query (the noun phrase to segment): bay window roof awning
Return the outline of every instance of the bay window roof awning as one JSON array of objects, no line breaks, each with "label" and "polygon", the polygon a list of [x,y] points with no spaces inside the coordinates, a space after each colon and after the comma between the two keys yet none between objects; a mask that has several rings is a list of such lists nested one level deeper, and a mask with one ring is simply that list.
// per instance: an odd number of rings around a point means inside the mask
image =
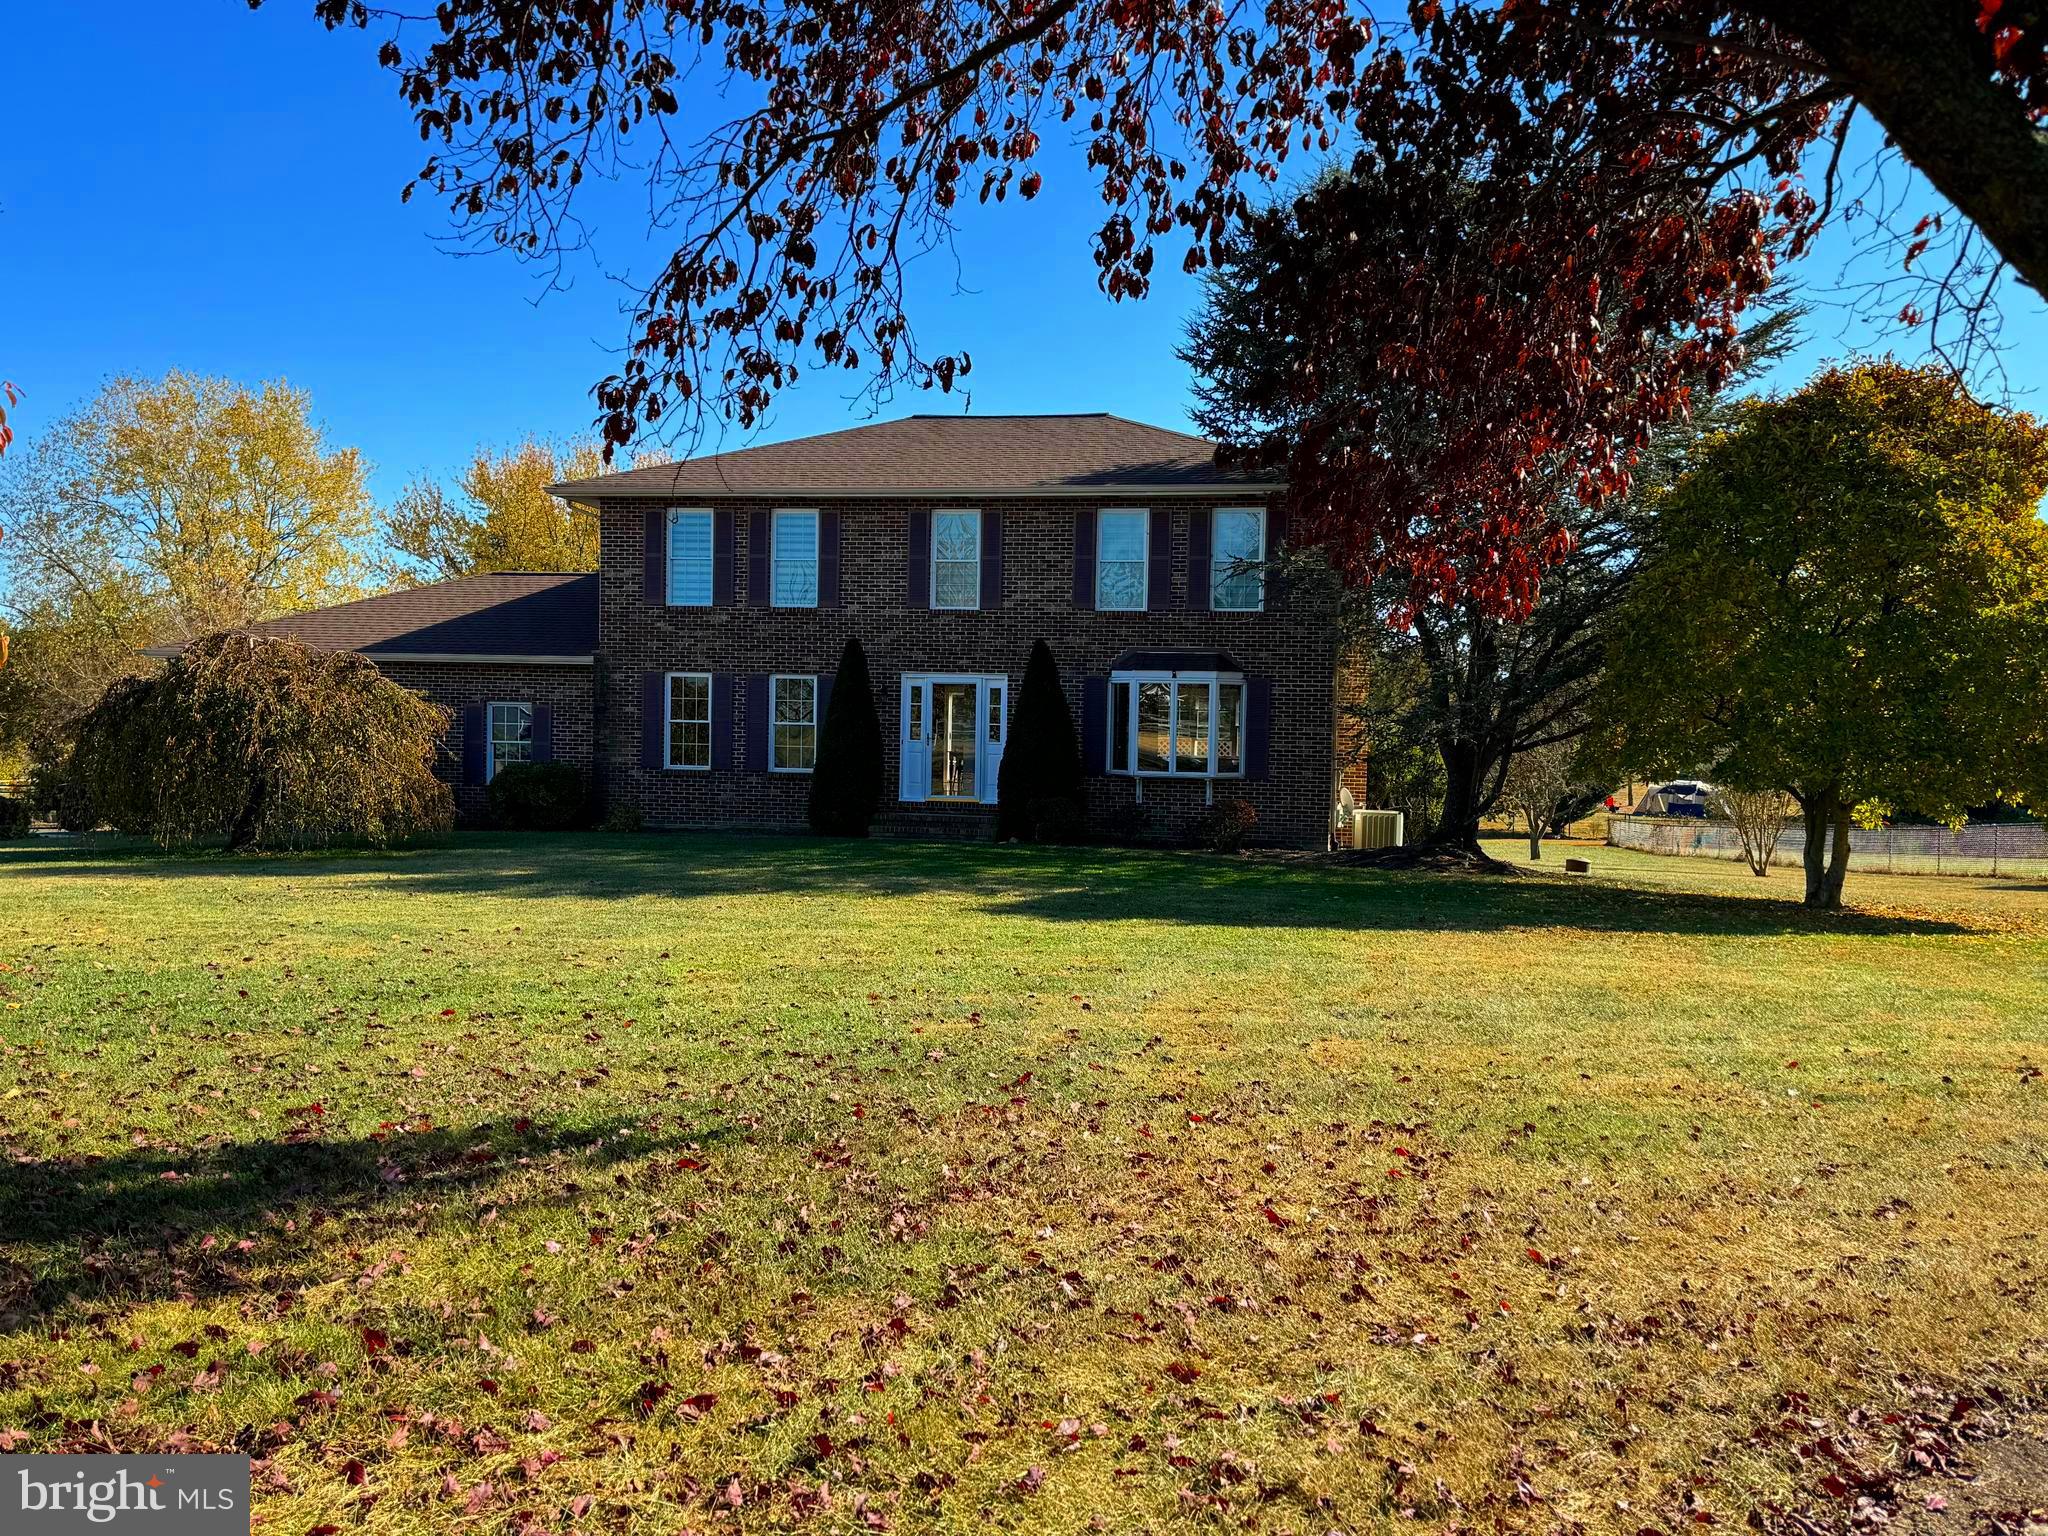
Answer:
[{"label": "bay window roof awning", "polygon": [[1142,650],[1132,649],[1119,654],[1112,663],[1111,672],[1186,673],[1214,673],[1233,674],[1243,672],[1240,663],[1229,653],[1218,651],[1176,650]]}]

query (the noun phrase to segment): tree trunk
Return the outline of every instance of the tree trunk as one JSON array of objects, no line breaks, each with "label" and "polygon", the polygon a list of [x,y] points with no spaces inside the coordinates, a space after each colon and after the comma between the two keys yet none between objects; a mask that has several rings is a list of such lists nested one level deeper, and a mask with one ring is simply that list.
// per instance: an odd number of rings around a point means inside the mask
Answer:
[{"label": "tree trunk", "polygon": [[1738,0],[1738,8],[1762,17],[1813,48],[1835,77],[1891,136],[1907,160],[1965,215],[2038,295],[2048,293],[2048,137],[2029,121],[2018,91],[1993,77],[1989,38],[1975,25],[1975,8],[1947,0]]},{"label": "tree trunk", "polygon": [[1838,911],[1842,909],[1842,893],[1851,851],[1851,807],[1846,803],[1838,802],[1834,819],[1832,845],[1832,861],[1827,874],[1825,908]]},{"label": "tree trunk", "polygon": [[1477,744],[1465,741],[1439,742],[1439,752],[1447,775],[1442,817],[1429,839],[1430,845],[1479,852],[1480,785],[1484,767]]},{"label": "tree trunk", "polygon": [[1544,824],[1534,812],[1524,812],[1528,819],[1529,855],[1532,862],[1541,861],[1541,844],[1544,828]]},{"label": "tree trunk", "polygon": [[1825,910],[1840,910],[1850,851],[1851,806],[1837,789],[1800,797],[1805,837],[1803,860],[1805,879],[1805,906]]}]

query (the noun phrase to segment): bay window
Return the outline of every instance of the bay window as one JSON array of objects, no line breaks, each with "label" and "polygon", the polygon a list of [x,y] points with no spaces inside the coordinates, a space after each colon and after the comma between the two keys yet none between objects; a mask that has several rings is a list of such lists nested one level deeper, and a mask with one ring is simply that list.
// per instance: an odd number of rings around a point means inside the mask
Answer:
[{"label": "bay window", "polygon": [[1114,774],[1185,777],[1236,777],[1242,775],[1246,685],[1241,675],[1218,673],[1124,673],[1112,673],[1109,684],[1108,771]]}]

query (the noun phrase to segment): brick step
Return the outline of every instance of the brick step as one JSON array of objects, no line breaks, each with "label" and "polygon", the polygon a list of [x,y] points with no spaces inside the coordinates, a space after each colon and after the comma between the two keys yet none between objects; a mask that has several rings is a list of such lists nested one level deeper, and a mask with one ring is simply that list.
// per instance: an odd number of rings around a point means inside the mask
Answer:
[{"label": "brick step", "polygon": [[968,841],[993,841],[996,819],[993,809],[979,810],[947,808],[929,810],[899,809],[880,813],[872,825],[874,836],[912,840]]}]

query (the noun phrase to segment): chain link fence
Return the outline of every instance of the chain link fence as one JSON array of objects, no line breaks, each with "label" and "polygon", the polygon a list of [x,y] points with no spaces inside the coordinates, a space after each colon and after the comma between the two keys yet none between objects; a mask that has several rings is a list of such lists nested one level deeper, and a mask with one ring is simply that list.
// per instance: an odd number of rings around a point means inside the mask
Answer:
[{"label": "chain link fence", "polygon": [[[2048,824],[2027,821],[1970,824],[1956,830],[1943,826],[1901,826],[1851,830],[1851,872],[1993,876],[2048,876]],[[1739,860],[1744,857],[1734,828],[1724,821],[1618,815],[1609,821],[1608,844],[1658,854]],[[1772,865],[1797,867],[1803,863],[1805,829],[1796,821],[1787,826],[1775,850]]]}]

